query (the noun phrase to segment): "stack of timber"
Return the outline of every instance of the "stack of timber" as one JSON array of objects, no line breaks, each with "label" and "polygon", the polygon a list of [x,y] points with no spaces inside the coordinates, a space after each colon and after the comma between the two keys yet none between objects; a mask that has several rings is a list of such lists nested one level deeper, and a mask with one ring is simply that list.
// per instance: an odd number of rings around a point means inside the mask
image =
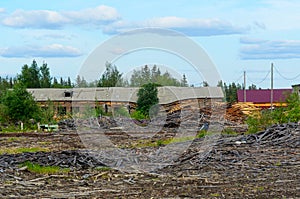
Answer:
[{"label": "stack of timber", "polygon": [[256,107],[255,106],[253,103],[248,103],[237,103],[232,105],[228,105],[226,112],[226,117],[225,115],[226,120],[237,123],[242,124],[248,116],[259,116],[260,112],[261,109]]}]

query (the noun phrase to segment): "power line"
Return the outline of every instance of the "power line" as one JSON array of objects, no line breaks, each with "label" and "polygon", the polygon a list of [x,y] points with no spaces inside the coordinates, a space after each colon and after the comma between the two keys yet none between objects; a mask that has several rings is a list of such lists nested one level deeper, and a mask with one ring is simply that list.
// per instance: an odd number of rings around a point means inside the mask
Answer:
[{"label": "power line", "polygon": [[243,76],[243,74],[236,80],[232,82],[236,82],[240,81],[240,80]]},{"label": "power line", "polygon": [[299,74],[292,78],[284,77],[286,76],[282,75],[276,67],[274,67],[276,71],[283,79],[288,80],[294,80],[300,77],[300,74]]},{"label": "power line", "polygon": [[252,83],[256,85],[258,85],[262,83],[266,80],[270,73],[270,71],[268,71],[268,73],[266,75],[261,81],[257,82],[252,81],[249,77],[250,76],[247,76],[247,80],[248,80]]}]

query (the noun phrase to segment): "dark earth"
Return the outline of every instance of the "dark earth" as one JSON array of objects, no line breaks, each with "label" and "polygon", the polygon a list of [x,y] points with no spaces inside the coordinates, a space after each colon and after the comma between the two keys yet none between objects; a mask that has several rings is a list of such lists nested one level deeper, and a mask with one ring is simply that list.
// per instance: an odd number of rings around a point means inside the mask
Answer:
[{"label": "dark earth", "polygon": [[[75,131],[31,133],[0,133],[1,152],[0,159],[0,198],[300,198],[300,186],[300,126],[294,123],[290,124],[275,125],[264,131],[249,135],[220,135],[214,145],[203,152],[200,148],[203,143],[204,138],[196,138],[188,149],[171,165],[150,173],[136,172],[125,172],[106,167],[101,161],[87,155],[80,138]],[[69,172],[64,172],[52,174],[40,174],[30,171],[25,167],[20,165],[26,160],[41,165],[54,165],[64,168],[69,168]],[[136,141],[117,131],[107,131],[108,136],[120,146],[133,146]],[[11,152],[19,148],[26,148],[37,149],[32,152]],[[164,146],[147,146],[149,150]],[[158,139],[163,139],[166,134],[161,134]]]}]

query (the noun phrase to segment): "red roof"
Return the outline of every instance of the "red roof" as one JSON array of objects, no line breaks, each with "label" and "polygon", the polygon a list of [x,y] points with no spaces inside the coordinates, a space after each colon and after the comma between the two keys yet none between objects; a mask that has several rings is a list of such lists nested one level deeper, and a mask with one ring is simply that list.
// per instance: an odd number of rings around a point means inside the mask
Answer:
[{"label": "red roof", "polygon": [[[260,103],[270,103],[271,95],[271,89],[261,89],[257,90],[246,90],[246,100],[247,102]],[[273,89],[273,102],[285,102],[285,100],[288,94],[292,92],[292,89]],[[238,102],[244,102],[244,90],[238,90],[237,94],[238,96]]]}]

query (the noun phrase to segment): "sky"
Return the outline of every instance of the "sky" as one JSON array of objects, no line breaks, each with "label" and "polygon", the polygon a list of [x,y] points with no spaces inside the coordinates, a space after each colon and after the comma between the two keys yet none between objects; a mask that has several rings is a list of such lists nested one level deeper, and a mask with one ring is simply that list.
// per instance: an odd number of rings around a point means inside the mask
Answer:
[{"label": "sky", "polygon": [[[243,83],[243,74],[246,70],[246,85],[254,84],[262,88],[270,88],[270,76],[271,63],[274,63],[274,88],[289,88],[294,84],[300,84],[300,0],[294,0],[213,0],[209,1],[199,0],[166,0],[162,1],[114,0],[101,1],[97,0],[54,0],[50,1],[28,0],[12,0],[0,2],[0,76],[17,76],[24,64],[30,65],[34,58],[40,66],[45,61],[50,68],[52,76],[75,79],[82,69],[84,63],[95,49],[118,35],[132,30],[144,28],[160,28],[178,32],[191,40],[204,50],[215,66],[223,82],[230,83]],[[114,63],[124,75],[128,74],[139,67],[146,64],[156,64],[168,71],[172,71],[180,77],[184,73],[187,77],[189,83],[199,87],[206,78],[198,74],[188,61],[167,52],[159,52],[159,50],[140,49],[130,53],[117,52],[121,55]]]}]

